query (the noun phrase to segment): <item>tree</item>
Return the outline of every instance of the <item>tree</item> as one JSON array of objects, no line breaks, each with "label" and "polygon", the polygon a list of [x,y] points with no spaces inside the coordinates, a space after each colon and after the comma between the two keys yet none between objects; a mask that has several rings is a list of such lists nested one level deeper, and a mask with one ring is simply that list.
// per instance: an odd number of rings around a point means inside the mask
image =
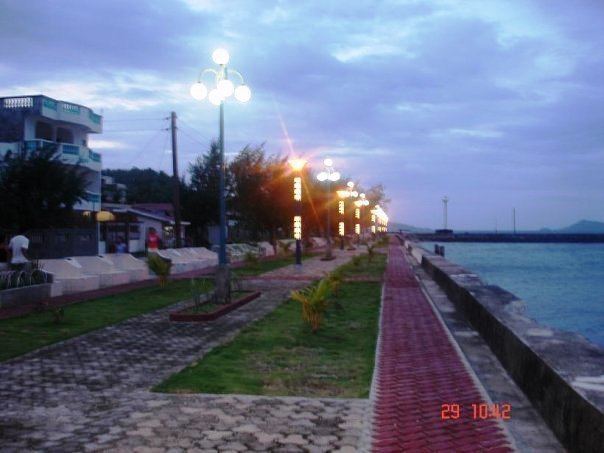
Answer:
[{"label": "tree", "polygon": [[127,199],[128,203],[170,203],[173,199],[173,188],[172,177],[162,171],[157,171],[150,168],[140,169],[135,167],[127,170],[123,169],[111,169],[103,170],[103,174],[114,178],[115,183],[125,184],[127,187]]},{"label": "tree", "polygon": [[[220,151],[218,142],[213,141],[207,153],[197,158],[195,162],[188,167],[191,175],[191,182],[182,192],[182,205],[186,218],[191,221],[191,231],[198,241],[205,239],[205,226],[219,223],[219,191],[220,169]],[[231,195],[230,175],[227,171],[226,185],[227,197],[227,208]]]},{"label": "tree", "polygon": [[8,229],[20,229],[60,227],[69,225],[74,205],[83,199],[88,184],[84,174],[85,170],[81,166],[64,164],[60,159],[60,155],[56,144],[32,151],[24,151],[13,155],[8,153],[0,164],[0,206],[2,206],[1,226]]},{"label": "tree", "polygon": [[233,183],[233,209],[237,212],[240,225],[248,231],[253,239],[261,239],[268,234],[273,242],[276,238],[278,229],[287,227],[292,214],[291,189],[291,178],[287,177],[289,169],[285,158],[277,157],[267,157],[263,145],[254,147],[247,145],[238,154],[229,167]]}]

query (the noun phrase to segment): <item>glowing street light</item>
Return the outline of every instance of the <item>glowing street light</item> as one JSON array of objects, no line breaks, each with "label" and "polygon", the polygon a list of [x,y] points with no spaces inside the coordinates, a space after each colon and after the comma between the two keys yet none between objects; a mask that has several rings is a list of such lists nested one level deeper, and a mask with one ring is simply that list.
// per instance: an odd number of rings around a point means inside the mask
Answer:
[{"label": "glowing street light", "polygon": [[[354,198],[358,197],[358,192],[354,190],[354,182],[350,181],[346,185],[346,189],[337,191],[338,197],[340,198],[339,205],[339,212],[341,215],[342,220],[340,223],[341,227],[340,229],[341,233],[340,234],[341,238],[340,247],[343,251],[344,246],[345,226],[346,220],[345,207],[346,205],[345,200],[349,198]],[[355,228],[354,223],[354,213],[353,216],[352,223],[353,227],[352,232]],[[355,250],[351,243],[349,250]]]},{"label": "glowing street light", "polygon": [[294,234],[294,238],[296,242],[295,260],[296,266],[301,266],[302,262],[301,254],[302,254],[301,246],[302,232],[302,181],[301,172],[306,164],[306,160],[299,158],[294,158],[287,161],[296,175],[293,180],[293,196],[296,207],[296,213],[294,216],[293,228]]},{"label": "glowing street light", "polygon": [[321,182],[327,181],[328,186],[327,199],[327,218],[326,231],[327,247],[325,260],[333,260],[331,239],[330,216],[331,192],[331,182],[337,182],[340,178],[340,173],[333,170],[333,160],[327,157],[323,162],[325,169],[317,175],[317,179]]},{"label": "glowing street light", "polygon": [[[227,50],[220,48],[212,52],[212,59],[219,68],[209,68],[201,71],[196,82],[191,86],[190,91],[191,96],[198,101],[202,101],[207,97],[211,104],[220,107],[219,120],[220,172],[219,203],[220,214],[219,219],[220,228],[219,243],[219,264],[216,276],[216,296],[219,301],[226,302],[230,299],[230,274],[227,260],[226,247],[227,232],[225,190],[225,174],[226,170],[224,154],[224,105],[226,100],[234,94],[235,99],[241,102],[248,102],[251,97],[251,91],[238,71],[227,67],[230,57]],[[211,74],[211,79],[213,85],[210,90],[201,80],[207,74]],[[239,80],[239,84],[236,88],[230,76],[234,76]]]}]

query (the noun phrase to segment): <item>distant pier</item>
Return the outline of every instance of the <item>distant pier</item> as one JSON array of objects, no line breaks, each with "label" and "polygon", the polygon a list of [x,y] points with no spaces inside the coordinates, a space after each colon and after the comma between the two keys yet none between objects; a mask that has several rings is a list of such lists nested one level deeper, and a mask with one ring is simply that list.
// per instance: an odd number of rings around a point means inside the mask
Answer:
[{"label": "distant pier", "polygon": [[604,234],[575,234],[553,233],[485,233],[461,232],[443,233],[419,233],[409,234],[409,237],[419,241],[450,242],[475,242],[506,243],[604,243]]}]

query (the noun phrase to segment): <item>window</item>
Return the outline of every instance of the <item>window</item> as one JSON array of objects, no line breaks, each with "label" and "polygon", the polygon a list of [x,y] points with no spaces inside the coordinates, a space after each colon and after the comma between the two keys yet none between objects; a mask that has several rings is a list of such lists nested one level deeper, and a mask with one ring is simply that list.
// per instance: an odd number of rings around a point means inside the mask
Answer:
[{"label": "window", "polygon": [[38,139],[53,141],[53,129],[51,124],[41,121],[37,121],[35,129],[35,138]]},{"label": "window", "polygon": [[62,127],[58,127],[57,130],[57,137],[56,141],[62,143],[66,143],[73,144],[74,142],[73,132],[69,129]]}]

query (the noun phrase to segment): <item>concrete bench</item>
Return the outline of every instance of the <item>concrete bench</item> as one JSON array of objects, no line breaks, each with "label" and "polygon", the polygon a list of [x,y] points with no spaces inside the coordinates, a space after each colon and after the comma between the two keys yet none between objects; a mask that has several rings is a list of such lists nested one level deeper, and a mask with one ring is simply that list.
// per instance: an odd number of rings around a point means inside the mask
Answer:
[{"label": "concrete bench", "polygon": [[83,273],[91,275],[99,275],[101,288],[125,284],[130,283],[130,276],[128,272],[119,270],[109,261],[98,256],[77,256],[75,257],[70,257],[65,259],[69,262],[75,262],[81,266]]},{"label": "concrete bench", "polygon": [[145,261],[137,259],[132,254],[104,254],[99,256],[112,263],[115,268],[121,271],[128,272],[130,278],[130,282],[135,282],[145,280],[151,278],[151,276]]},{"label": "concrete bench", "polygon": [[195,247],[187,249],[198,255],[200,258],[205,259],[209,261],[210,265],[217,265],[218,263],[218,254],[204,247]]},{"label": "concrete bench", "polygon": [[266,241],[258,242],[258,246],[261,252],[264,257],[274,256],[275,255],[275,251],[274,247],[270,243]]},{"label": "concrete bench", "polygon": [[83,272],[81,265],[65,259],[41,259],[39,262],[43,270],[53,275],[53,281],[51,289],[51,296],[57,296],[63,294],[69,294],[99,289],[100,285],[100,275],[95,275],[87,274]]},{"label": "concrete bench", "polygon": [[327,245],[327,241],[325,238],[319,237],[311,237],[311,241],[313,245],[313,247],[324,247]]}]

